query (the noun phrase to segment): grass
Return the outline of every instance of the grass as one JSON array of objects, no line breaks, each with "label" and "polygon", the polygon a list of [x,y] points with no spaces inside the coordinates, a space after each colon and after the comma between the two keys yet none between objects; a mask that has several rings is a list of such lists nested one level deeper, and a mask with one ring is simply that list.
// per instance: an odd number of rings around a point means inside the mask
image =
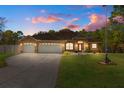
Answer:
[{"label": "grass", "polygon": [[57,81],[56,87],[71,88],[111,88],[120,87],[118,88],[124,87],[124,54],[109,54],[109,58],[113,61],[111,62],[114,62],[118,65],[105,65],[99,64],[97,63],[103,61],[104,57],[104,55],[102,54],[91,54],[89,55],[85,55],[77,56],[71,55],[67,56],[63,56],[61,62],[59,73]]},{"label": "grass", "polygon": [[0,53],[0,68],[7,66],[6,61],[5,63],[5,59],[11,55],[10,53],[5,53],[7,54],[4,53]]}]

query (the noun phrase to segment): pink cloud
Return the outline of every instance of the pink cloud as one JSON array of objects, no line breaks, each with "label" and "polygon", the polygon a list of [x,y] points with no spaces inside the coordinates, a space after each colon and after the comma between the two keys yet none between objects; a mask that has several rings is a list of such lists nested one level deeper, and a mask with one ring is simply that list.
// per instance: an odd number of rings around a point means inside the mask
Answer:
[{"label": "pink cloud", "polygon": [[49,23],[58,22],[63,20],[64,19],[59,17],[53,16],[49,15],[51,16],[46,17],[40,16],[41,17],[36,17],[32,18],[32,22],[33,24],[40,23]]},{"label": "pink cloud", "polygon": [[80,19],[78,18],[74,18],[66,22],[68,24],[72,24],[74,22],[78,21]]},{"label": "pink cloud", "polygon": [[65,21],[65,24],[68,25],[63,28],[67,28],[73,30],[79,30],[80,26],[75,24],[72,24],[75,22],[79,20],[79,18],[72,18],[71,20],[67,21]]},{"label": "pink cloud", "polygon": [[80,26],[79,25],[71,24],[63,28],[67,28],[73,30],[79,30]]},{"label": "pink cloud", "polygon": [[90,18],[90,23],[83,27],[83,29],[85,29],[87,31],[95,31],[97,29],[101,29],[99,28],[105,27],[106,23],[106,19],[108,23],[108,20],[107,20],[105,15],[95,14],[91,14],[89,18]]}]

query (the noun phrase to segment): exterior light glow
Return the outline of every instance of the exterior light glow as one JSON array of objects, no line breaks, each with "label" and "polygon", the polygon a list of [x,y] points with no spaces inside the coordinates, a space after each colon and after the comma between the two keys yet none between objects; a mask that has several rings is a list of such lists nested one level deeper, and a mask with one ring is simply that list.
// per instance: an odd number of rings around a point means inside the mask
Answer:
[{"label": "exterior light glow", "polygon": [[62,47],[64,47],[64,44],[61,44]]},{"label": "exterior light glow", "polygon": [[83,45],[87,48],[88,48],[88,44],[86,43]]},{"label": "exterior light glow", "polygon": [[83,43],[83,41],[78,41],[78,43]]},{"label": "exterior light glow", "polygon": [[36,44],[33,45],[36,46]]},{"label": "exterior light glow", "polygon": [[78,47],[77,43],[76,45],[75,43],[75,47]]},{"label": "exterior light glow", "polygon": [[22,43],[20,43],[20,46],[22,46]]}]

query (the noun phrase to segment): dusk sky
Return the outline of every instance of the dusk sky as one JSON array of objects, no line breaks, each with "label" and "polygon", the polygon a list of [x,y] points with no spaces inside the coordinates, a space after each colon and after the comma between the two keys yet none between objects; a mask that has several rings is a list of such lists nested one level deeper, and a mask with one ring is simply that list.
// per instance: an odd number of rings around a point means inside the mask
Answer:
[{"label": "dusk sky", "polygon": [[[57,31],[64,28],[68,28],[74,31],[84,29],[88,31],[93,31],[100,28],[104,26],[106,21],[106,13],[105,8],[104,8],[101,6],[97,6],[85,5],[87,6],[81,5],[80,6],[78,5],[74,6],[70,5],[43,5],[21,6],[12,6],[14,5],[6,6],[2,6],[1,4],[0,9],[0,17],[7,17],[5,18],[9,21],[6,24],[6,30],[11,29],[9,30],[18,31],[24,31],[22,32],[26,35],[31,35],[40,31],[44,31],[55,30]],[[111,13],[113,10],[112,6],[107,6],[107,10],[108,12],[107,16],[108,18],[111,14]]]}]

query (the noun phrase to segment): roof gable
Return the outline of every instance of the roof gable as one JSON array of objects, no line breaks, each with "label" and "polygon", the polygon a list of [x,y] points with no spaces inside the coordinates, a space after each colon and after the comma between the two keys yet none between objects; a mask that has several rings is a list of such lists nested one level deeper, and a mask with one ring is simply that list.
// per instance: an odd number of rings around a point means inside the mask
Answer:
[{"label": "roof gable", "polygon": [[21,42],[27,42],[25,41],[30,42],[36,42],[38,41],[34,38],[30,36],[27,36],[18,41]]}]

